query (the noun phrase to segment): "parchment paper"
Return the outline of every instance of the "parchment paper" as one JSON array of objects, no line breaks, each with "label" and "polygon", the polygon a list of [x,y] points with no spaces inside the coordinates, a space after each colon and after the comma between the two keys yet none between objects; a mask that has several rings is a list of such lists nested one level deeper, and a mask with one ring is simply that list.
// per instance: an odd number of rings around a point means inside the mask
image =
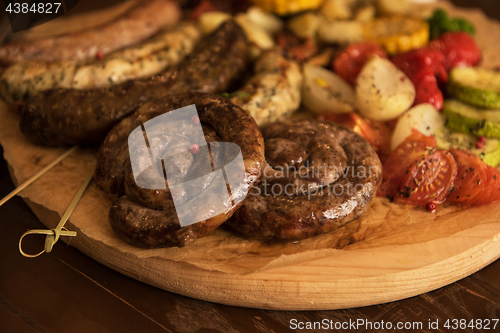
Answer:
[{"label": "parchment paper", "polygon": [[[345,227],[325,235],[297,242],[265,242],[240,236],[223,227],[216,230],[209,236],[182,248],[173,248],[146,250],[129,245],[117,237],[110,228],[107,217],[111,202],[105,193],[92,182],[67,224],[68,229],[78,231],[77,237],[70,242],[77,247],[91,239],[139,258],[161,257],[169,260],[188,263],[204,269],[236,274],[246,274],[341,254],[352,249],[366,249],[389,245],[413,244],[446,237],[479,224],[498,222],[500,217],[500,203],[472,209],[461,209],[454,207],[439,209],[437,214],[389,203],[386,199],[376,198],[363,216]],[[62,215],[95,162],[96,149],[80,149],[20,194],[28,202],[41,205],[54,215],[50,218],[39,216],[48,228],[54,228],[58,221],[55,217]],[[15,184],[19,184],[65,151],[59,148],[47,148],[36,146],[23,137],[18,128],[19,119],[15,111],[0,103],[0,142],[4,150],[4,158],[8,161]],[[448,3],[440,3],[453,15],[463,15],[475,23],[477,28],[477,40],[484,53],[483,67],[493,67],[500,64],[499,55],[494,52],[500,31],[500,23],[489,20],[479,11],[460,11],[452,9]]]}]

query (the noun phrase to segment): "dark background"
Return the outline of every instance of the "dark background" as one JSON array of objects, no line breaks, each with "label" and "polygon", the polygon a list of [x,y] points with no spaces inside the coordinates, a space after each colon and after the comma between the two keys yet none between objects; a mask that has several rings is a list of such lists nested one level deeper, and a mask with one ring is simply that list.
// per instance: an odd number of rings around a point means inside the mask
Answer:
[{"label": "dark background", "polygon": [[[23,258],[18,251],[18,239],[27,229],[45,228],[19,197],[15,197],[0,208],[0,332],[284,332],[289,331],[289,321],[294,318],[303,321],[320,321],[324,319],[339,321],[366,319],[373,321],[420,321],[425,323],[439,319],[442,324],[448,319],[473,319],[500,318],[500,259],[475,274],[443,288],[415,297],[395,302],[367,307],[351,309],[326,311],[272,311],[234,307],[195,300],[167,292],[131,279],[100,264],[73,248],[59,241],[52,252],[35,259]],[[500,0],[452,0],[456,5],[470,7],[482,7],[489,16],[500,19]],[[0,199],[15,188],[9,177],[5,161],[0,159]],[[84,11],[120,1],[99,1],[82,0],[73,11]],[[24,244],[26,252],[35,253],[43,246],[43,239],[37,240],[31,236]],[[459,332],[481,332],[468,328]],[[442,328],[431,332],[452,332]],[[500,331],[500,323],[495,331]]]}]

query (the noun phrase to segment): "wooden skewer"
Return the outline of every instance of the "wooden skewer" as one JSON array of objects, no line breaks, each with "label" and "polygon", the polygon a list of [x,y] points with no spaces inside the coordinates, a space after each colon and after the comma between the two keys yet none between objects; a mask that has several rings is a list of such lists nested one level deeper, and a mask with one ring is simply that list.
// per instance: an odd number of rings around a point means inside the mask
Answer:
[{"label": "wooden skewer", "polygon": [[[58,240],[60,236],[76,236],[77,233],[75,231],[63,230],[64,225],[75,208],[92,179],[95,172],[95,165],[92,170],[78,191],[62,217],[56,228],[50,230],[46,229],[40,229],[30,230],[24,233],[21,237],[19,241],[19,250],[22,255],[26,257],[31,258],[37,257],[45,252],[48,253],[52,251],[53,246]],[[45,246],[43,250],[37,254],[33,255],[25,253],[22,249],[22,242],[23,238],[30,234],[37,234],[46,235]]]},{"label": "wooden skewer", "polygon": [[1,206],[32,183],[44,174],[61,161],[66,158],[66,157],[77,149],[77,145],[64,153],[42,169],[36,173],[20,185],[1,200],[0,201],[0,206]]}]

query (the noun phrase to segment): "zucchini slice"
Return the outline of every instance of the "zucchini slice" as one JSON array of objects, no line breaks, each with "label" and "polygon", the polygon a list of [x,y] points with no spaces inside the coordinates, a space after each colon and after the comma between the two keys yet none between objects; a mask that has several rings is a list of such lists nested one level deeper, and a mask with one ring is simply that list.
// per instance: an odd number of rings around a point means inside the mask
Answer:
[{"label": "zucchini slice", "polygon": [[496,110],[480,109],[461,102],[457,100],[446,100],[443,107],[443,111],[447,119],[446,125],[451,129],[460,132],[477,136],[482,135],[486,137],[500,139],[500,110]]},{"label": "zucchini slice", "polygon": [[481,149],[476,147],[477,137],[469,134],[454,132],[444,126],[440,130],[436,131],[435,136],[438,149],[445,149],[456,148],[470,151],[478,156],[488,165],[495,167],[500,163],[500,140],[488,138]]},{"label": "zucchini slice", "polygon": [[448,92],[454,97],[462,101],[475,106],[484,108],[493,109],[500,108],[500,72],[488,69],[469,67],[464,67],[460,68],[454,68],[450,74],[448,86]]}]

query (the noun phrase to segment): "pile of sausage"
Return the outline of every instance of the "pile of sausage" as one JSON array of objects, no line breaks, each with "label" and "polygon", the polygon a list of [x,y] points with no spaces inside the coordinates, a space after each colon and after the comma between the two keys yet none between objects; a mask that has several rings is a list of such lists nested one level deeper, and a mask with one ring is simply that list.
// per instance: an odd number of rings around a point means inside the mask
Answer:
[{"label": "pile of sausage", "polygon": [[[20,112],[22,132],[36,144],[49,146],[92,145],[100,144],[95,181],[115,199],[108,216],[113,229],[126,241],[141,247],[183,246],[208,234],[224,222],[238,232],[257,238],[299,240],[331,231],[359,217],[377,191],[382,178],[382,167],[377,155],[366,140],[344,127],[312,120],[282,120],[299,107],[302,78],[299,64],[286,58],[278,48],[263,54],[256,64],[254,75],[230,99],[215,95],[237,89],[247,68],[248,42],[241,28],[232,21],[228,21],[203,40],[185,57],[158,75],[92,89],[63,88],[41,89],[33,96],[25,96]],[[198,153],[202,146],[190,145],[185,136],[173,135],[168,127],[155,138],[149,138],[148,148],[157,147],[160,155],[171,151],[182,152],[175,158],[162,159],[164,178],[167,169],[176,167],[181,181],[204,176],[197,174],[197,165],[206,161],[214,171],[222,168],[234,158],[228,151],[217,153],[215,148],[226,142],[239,147],[244,167],[244,182],[239,188],[227,187],[229,197],[222,203],[225,209],[221,214],[198,219],[198,223],[182,226],[176,213],[178,201],[172,199],[186,194],[166,185],[162,188],[147,188],[138,185],[129,151],[136,148],[130,138],[133,131],[144,132],[145,123],[154,118],[194,104],[199,115],[190,120],[203,129],[204,140],[211,149],[211,156]],[[180,10],[169,0],[152,0],[134,14],[128,13],[114,23],[101,28],[111,33],[120,27],[136,31],[118,44],[105,38],[92,41],[101,52],[108,53],[146,38],[167,26],[177,25]],[[94,30],[72,36],[62,36],[40,41],[29,46],[13,42],[0,48],[0,61],[7,63],[20,60],[53,61],[55,56],[46,49],[52,45],[67,47],[72,39],[85,39],[102,35]],[[95,57],[95,48],[87,43],[81,43],[78,50],[63,53],[63,60],[71,60]],[[209,176],[197,195],[184,200],[213,200],[202,194],[214,180]],[[137,23],[148,10],[152,14],[144,25]],[[190,132],[194,125],[178,123]],[[229,176],[226,171],[223,175],[227,185]],[[167,11],[168,15],[160,15],[161,10]]]}]

